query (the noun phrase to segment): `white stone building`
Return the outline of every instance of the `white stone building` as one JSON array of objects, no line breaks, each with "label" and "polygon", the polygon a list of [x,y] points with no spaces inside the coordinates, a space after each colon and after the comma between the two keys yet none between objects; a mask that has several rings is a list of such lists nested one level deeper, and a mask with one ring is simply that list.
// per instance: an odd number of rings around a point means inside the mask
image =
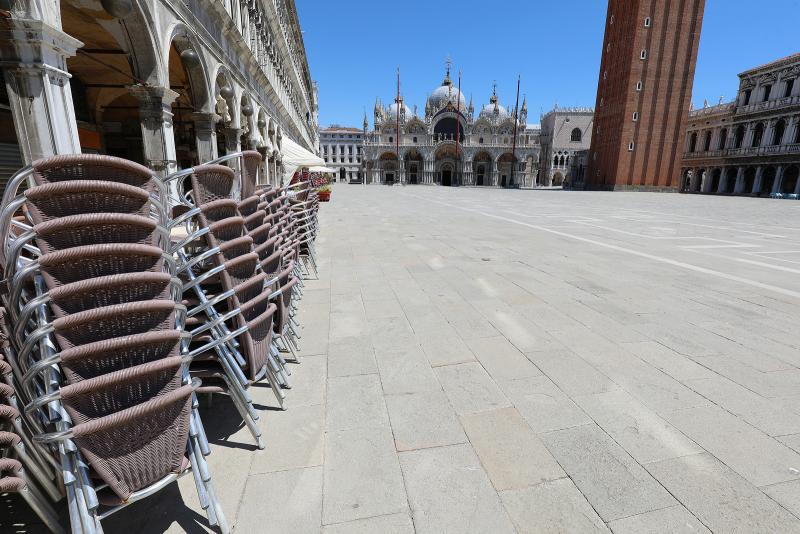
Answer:
[{"label": "white stone building", "polygon": [[377,100],[374,109],[374,125],[370,132],[366,116],[364,122],[364,170],[367,183],[387,183],[526,187],[535,182],[538,169],[539,153],[539,138],[527,131],[527,105],[524,99],[520,106],[518,122],[512,118],[514,108],[501,105],[495,90],[476,118],[471,97],[469,103],[453,82],[448,68],[444,81],[428,96],[423,117],[418,114],[415,106],[413,110],[404,103],[402,96],[386,108]]},{"label": "white stone building", "polygon": [[334,125],[320,130],[320,154],[328,167],[337,170],[337,182],[359,183],[363,181],[362,166],[364,132],[358,129]]},{"label": "white stone building", "polygon": [[591,138],[594,120],[594,110],[590,108],[560,108],[558,106],[541,117],[541,132],[540,136],[541,148],[540,171],[540,186],[560,186],[566,181],[570,184],[575,178],[572,174],[572,161],[576,152],[589,149],[591,145]]},{"label": "white stone building", "polygon": [[694,192],[767,196],[775,194],[800,196],[800,54],[795,54],[739,74],[739,87],[736,99],[732,102],[705,107],[689,112],[685,151],[682,167],[681,188],[682,192]]},{"label": "white stone building", "polygon": [[17,0],[6,3],[10,14],[0,16],[0,56],[5,91],[0,92],[0,177],[4,180],[15,165],[55,154],[92,152],[124,157],[144,164],[164,174],[246,148],[258,149],[267,156],[264,178],[278,177],[285,137],[314,152],[318,146],[316,87],[312,80],[293,0],[198,0],[190,2],[159,0]]}]

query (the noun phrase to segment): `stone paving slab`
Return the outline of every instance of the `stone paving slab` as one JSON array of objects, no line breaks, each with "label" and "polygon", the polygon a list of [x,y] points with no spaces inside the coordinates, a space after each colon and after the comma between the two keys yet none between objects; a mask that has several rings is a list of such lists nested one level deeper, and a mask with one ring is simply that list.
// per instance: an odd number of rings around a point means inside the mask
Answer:
[{"label": "stone paving slab", "polygon": [[[509,191],[476,188],[336,186],[332,202],[320,207],[319,280],[307,280],[299,317],[303,327],[300,364],[290,364],[292,389],[286,391],[288,411],[278,411],[270,389],[260,384],[251,389],[267,449],[258,452],[227,398],[201,399],[201,411],[213,446],[209,462],[216,488],[234,532],[366,533],[641,532],[800,532],[800,342],[796,335],[800,306],[800,278],[795,275],[800,228],[797,203],[760,199],[651,194]],[[107,519],[106,532],[195,532],[208,530],[189,476],[161,492]],[[724,248],[696,248],[697,244],[731,244]]]}]

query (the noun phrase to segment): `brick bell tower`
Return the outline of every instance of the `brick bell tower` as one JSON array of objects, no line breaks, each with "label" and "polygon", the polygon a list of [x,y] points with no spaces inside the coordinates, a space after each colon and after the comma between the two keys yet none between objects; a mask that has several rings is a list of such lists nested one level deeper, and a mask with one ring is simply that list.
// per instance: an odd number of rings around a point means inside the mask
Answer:
[{"label": "brick bell tower", "polygon": [[705,0],[609,0],[597,94],[594,129],[588,163],[587,188],[607,190],[678,190],[686,123],[690,109],[694,76],[705,4]]}]

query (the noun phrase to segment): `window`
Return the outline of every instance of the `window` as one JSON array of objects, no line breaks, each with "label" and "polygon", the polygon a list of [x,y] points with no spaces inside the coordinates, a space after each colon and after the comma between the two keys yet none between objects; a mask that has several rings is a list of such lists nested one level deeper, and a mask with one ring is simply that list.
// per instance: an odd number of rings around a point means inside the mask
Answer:
[{"label": "window", "polygon": [[786,128],[786,123],[784,119],[782,119],[777,122],[775,126],[773,139],[772,144],[774,145],[778,145],[782,144],[782,142]]},{"label": "window", "polygon": [[559,163],[559,158],[558,156],[554,156],[554,160],[553,163],[554,167],[558,167]]},{"label": "window", "polygon": [[641,91],[642,89],[642,85],[643,85],[641,81],[638,81],[636,84],[636,91]]},{"label": "window", "polygon": [[571,141],[574,142],[581,142],[582,138],[582,131],[578,128],[574,128],[571,133]]},{"label": "window", "polygon": [[607,78],[607,71],[604,71],[603,74],[603,79],[606,80]]},{"label": "window", "polygon": [[613,25],[614,21],[614,15],[612,14],[609,19],[610,25]]},{"label": "window", "polygon": [[749,105],[751,99],[752,93],[752,89],[748,89],[744,91],[742,99],[743,99],[742,105],[747,106],[745,105]]},{"label": "window", "polygon": [[480,137],[478,141],[480,145],[484,143],[484,138],[482,137]]},{"label": "window", "polygon": [[390,143],[393,142],[393,136],[392,138],[390,135],[389,140]]},{"label": "window", "polygon": [[743,124],[737,127],[735,133],[734,144],[734,148],[738,149],[742,147],[745,131]]},{"label": "window", "polygon": [[727,140],[727,129],[721,129],[718,144],[718,150],[723,150],[725,147]]},{"label": "window", "polygon": [[413,142],[416,143],[418,142],[418,140],[416,136],[414,137],[413,138]]},{"label": "window", "polygon": [[645,28],[647,28],[651,27],[651,19],[650,17],[646,17],[644,20],[644,24]]},{"label": "window", "polygon": [[772,86],[773,85],[769,84],[763,87],[762,102],[765,102],[769,100],[771,92]]},{"label": "window", "polygon": [[790,80],[786,80],[785,84],[784,95],[785,99],[793,95],[792,94],[795,82],[795,79],[788,79]]},{"label": "window", "polygon": [[630,142],[628,147],[628,151],[633,151],[635,146],[634,143],[635,142]]},{"label": "window", "polygon": [[600,102],[600,107],[603,107],[604,105],[604,97],[601,97]]},{"label": "window", "polygon": [[704,151],[707,152],[710,150],[711,146],[712,137],[712,133],[711,131],[707,131],[705,135],[704,146]]},{"label": "window", "polygon": [[758,123],[754,129],[751,147],[755,148],[761,146],[762,138],[763,140],[764,127],[762,123]]},{"label": "window", "polygon": [[640,54],[640,58],[641,60],[645,60],[647,57],[647,50],[643,48]]},{"label": "window", "polygon": [[637,112],[633,112],[633,116],[632,119],[634,122],[638,121],[639,115],[639,113]]},{"label": "window", "polygon": [[697,133],[693,132],[690,137],[689,144],[689,152],[692,153],[696,151],[697,139]]},{"label": "window", "polygon": [[606,52],[609,52],[610,50],[610,43],[608,43],[606,47]]}]

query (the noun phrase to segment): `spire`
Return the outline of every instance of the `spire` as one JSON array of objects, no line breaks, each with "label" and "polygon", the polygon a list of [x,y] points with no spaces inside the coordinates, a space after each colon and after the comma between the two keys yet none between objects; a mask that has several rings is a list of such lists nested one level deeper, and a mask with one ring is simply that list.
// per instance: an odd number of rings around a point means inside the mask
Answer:
[{"label": "spire", "polygon": [[471,93],[469,102],[468,111],[469,114],[473,114],[474,112],[473,97]]},{"label": "spire", "polygon": [[365,110],[364,114],[363,123],[363,130],[365,131],[369,128],[368,118]]},{"label": "spire", "polygon": [[497,82],[495,81],[494,80],[492,88],[493,87],[492,95],[490,98],[490,103],[493,104],[497,105],[498,101],[496,89],[497,89]]},{"label": "spire", "polygon": [[523,113],[527,113],[527,106],[526,95],[524,95],[523,98],[522,108],[521,109]]},{"label": "spire", "polygon": [[452,81],[450,75],[451,68],[452,64],[452,60],[448,54],[448,56],[446,62],[446,74],[445,78],[442,83],[442,85],[446,86],[450,86],[452,85]]}]

